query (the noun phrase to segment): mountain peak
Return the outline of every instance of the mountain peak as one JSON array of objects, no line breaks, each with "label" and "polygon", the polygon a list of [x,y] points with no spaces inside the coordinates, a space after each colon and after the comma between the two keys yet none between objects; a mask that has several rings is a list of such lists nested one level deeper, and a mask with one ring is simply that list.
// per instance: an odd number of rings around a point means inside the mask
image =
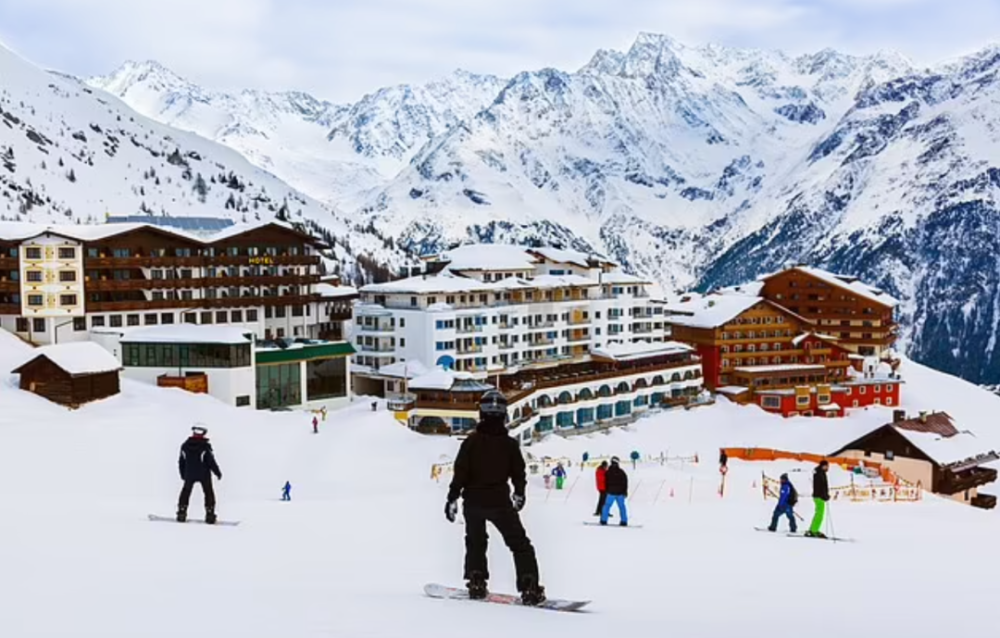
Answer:
[{"label": "mountain peak", "polygon": [[123,95],[131,87],[141,83],[150,85],[158,90],[167,90],[193,92],[197,90],[196,86],[159,62],[152,59],[143,61],[128,60],[108,75],[91,77],[86,80],[88,84],[118,95]]}]

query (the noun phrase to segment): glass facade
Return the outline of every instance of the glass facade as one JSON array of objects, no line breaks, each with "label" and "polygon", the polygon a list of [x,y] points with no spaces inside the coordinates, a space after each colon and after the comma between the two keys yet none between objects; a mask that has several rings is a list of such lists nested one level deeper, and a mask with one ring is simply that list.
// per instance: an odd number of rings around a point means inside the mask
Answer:
[{"label": "glass facade", "polygon": [[124,365],[129,367],[198,368],[231,368],[252,366],[251,343],[245,344],[185,344],[163,343],[122,343],[122,355]]},{"label": "glass facade", "polygon": [[298,361],[294,363],[260,366],[256,368],[257,391],[257,409],[269,409],[302,404],[301,365]]},{"label": "glass facade", "polygon": [[563,428],[574,428],[574,413],[571,411],[557,413],[557,418],[556,418],[558,427]]},{"label": "glass facade", "polygon": [[313,401],[325,399],[346,397],[347,391],[346,358],[329,359],[306,361],[307,389],[307,401]]}]

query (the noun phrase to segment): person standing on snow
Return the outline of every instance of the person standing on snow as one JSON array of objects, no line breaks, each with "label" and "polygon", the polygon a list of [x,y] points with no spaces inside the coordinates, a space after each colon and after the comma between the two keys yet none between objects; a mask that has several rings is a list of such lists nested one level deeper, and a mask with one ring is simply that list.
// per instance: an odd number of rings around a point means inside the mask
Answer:
[{"label": "person standing on snow", "polygon": [[556,489],[559,490],[563,489],[565,479],[567,475],[566,471],[561,462],[560,461],[552,472],[552,475],[556,477]]},{"label": "person standing on snow", "polygon": [[281,501],[290,501],[291,499],[290,495],[291,487],[290,482],[286,480],[286,482],[282,489],[282,496]]},{"label": "person standing on snow", "polygon": [[192,430],[192,435],[182,444],[178,461],[180,476],[184,482],[179,499],[177,517],[178,522],[186,521],[189,502],[194,483],[199,483],[203,491],[206,514],[205,519],[206,524],[214,524],[217,519],[215,512],[216,501],[212,481],[212,473],[221,481],[222,474],[215,458],[211,444],[206,436],[208,429],[196,425]]},{"label": "person standing on snow", "polygon": [[616,456],[611,458],[611,464],[605,475],[606,500],[601,513],[600,525],[607,525],[612,505],[617,504],[620,517],[620,526],[627,526],[628,522],[625,500],[628,493],[628,479],[626,473],[620,468],[620,459]]},{"label": "person standing on snow", "polygon": [[314,415],[312,422],[313,430],[314,434],[318,433],[318,424],[319,422],[317,416]]},{"label": "person standing on snow", "polygon": [[790,481],[787,473],[780,476],[781,487],[778,502],[773,513],[771,523],[767,530],[772,532],[776,532],[779,519],[782,515],[787,516],[791,533],[797,533],[797,525],[793,507],[797,504],[798,496],[794,486]]},{"label": "person standing on snow", "polygon": [[830,499],[827,473],[829,466],[827,460],[822,460],[814,471],[813,480],[813,499],[815,507],[815,513],[811,523],[810,528],[805,534],[806,536],[822,538],[827,538],[821,530],[825,516],[826,504]]},{"label": "person standing on snow", "polygon": [[[464,440],[454,463],[454,475],[449,489],[445,510],[446,517],[451,523],[456,520],[459,498],[464,498],[465,538],[466,551],[464,573],[470,598],[483,600],[487,595],[488,568],[487,559],[488,539],[486,525],[488,521],[497,528],[513,556],[518,588],[523,604],[535,606],[545,601],[544,588],[540,585],[536,554],[518,515],[526,503],[525,492],[527,480],[524,461],[518,441],[507,434],[507,398],[496,389],[485,392],[480,401],[480,421],[475,431]],[[513,498],[508,483],[513,483]]]},{"label": "person standing on snow", "polygon": [[608,467],[608,462],[603,460],[595,473],[596,487],[599,493],[599,499],[597,507],[593,516],[600,516],[603,510],[607,498],[606,485],[606,474]]}]

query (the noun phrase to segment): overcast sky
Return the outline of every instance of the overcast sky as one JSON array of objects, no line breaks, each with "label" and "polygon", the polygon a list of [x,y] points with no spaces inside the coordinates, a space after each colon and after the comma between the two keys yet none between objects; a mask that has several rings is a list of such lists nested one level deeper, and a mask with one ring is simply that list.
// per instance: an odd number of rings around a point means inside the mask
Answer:
[{"label": "overcast sky", "polygon": [[36,64],[83,76],[109,73],[125,60],[155,59],[196,83],[215,89],[261,88],[274,90],[299,89],[333,101],[352,101],[382,85],[422,82],[460,68],[507,77],[519,71],[550,67],[575,71],[599,48],[626,50],[639,31],[666,33],[688,44],[713,43],[783,49],[795,54],[831,47],[857,55],[893,48],[923,66],[973,51],[1000,39],[1000,0],[325,0],[0,0],[0,41]]}]

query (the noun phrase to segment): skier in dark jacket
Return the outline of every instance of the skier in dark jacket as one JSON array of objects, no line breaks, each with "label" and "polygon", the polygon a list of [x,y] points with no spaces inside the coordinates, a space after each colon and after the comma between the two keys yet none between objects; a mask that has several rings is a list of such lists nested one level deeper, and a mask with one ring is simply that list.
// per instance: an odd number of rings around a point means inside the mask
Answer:
[{"label": "skier in dark jacket", "polygon": [[805,534],[806,536],[826,538],[825,534],[820,531],[824,520],[826,505],[830,498],[827,473],[829,465],[827,461],[823,460],[818,465],[814,471],[813,480],[813,499],[815,507],[815,513],[811,523],[810,528]]},{"label": "skier in dark jacket", "polygon": [[606,482],[606,475],[608,467],[608,461],[602,461],[595,473],[596,487],[599,493],[599,498],[596,510],[595,511],[594,516],[600,516],[607,499]]},{"label": "skier in dark jacket", "polygon": [[778,503],[773,513],[771,523],[768,529],[773,532],[777,530],[777,526],[780,518],[783,515],[787,516],[789,523],[790,530],[793,534],[797,532],[797,525],[794,513],[794,507],[797,502],[797,493],[787,474],[780,475],[781,486]]},{"label": "skier in dark jacket", "polygon": [[192,435],[182,444],[178,461],[180,476],[184,482],[179,499],[177,515],[177,522],[186,522],[189,501],[194,484],[199,482],[202,487],[206,512],[205,522],[213,525],[216,521],[215,507],[216,503],[212,481],[212,473],[221,481],[222,474],[216,461],[210,442],[206,436],[207,428],[196,426],[192,428]]},{"label": "skier in dark jacket", "polygon": [[[540,585],[536,554],[517,513],[525,506],[526,475],[524,459],[517,440],[509,436],[507,430],[507,399],[498,390],[488,390],[480,400],[480,421],[475,431],[462,444],[454,464],[454,474],[447,497],[445,513],[448,520],[454,523],[458,509],[458,498],[463,498],[466,535],[465,577],[471,599],[486,598],[488,575],[486,522],[492,523],[500,533],[513,556],[517,578],[517,588],[525,605],[538,605],[545,601],[544,588]],[[513,497],[508,483],[513,483]]]},{"label": "skier in dark jacket", "polygon": [[620,526],[627,526],[628,522],[625,500],[628,494],[628,479],[626,473],[620,468],[620,459],[616,456],[611,458],[611,464],[605,475],[605,485],[607,496],[601,514],[600,524],[606,526],[612,505],[617,504],[620,516]]}]

